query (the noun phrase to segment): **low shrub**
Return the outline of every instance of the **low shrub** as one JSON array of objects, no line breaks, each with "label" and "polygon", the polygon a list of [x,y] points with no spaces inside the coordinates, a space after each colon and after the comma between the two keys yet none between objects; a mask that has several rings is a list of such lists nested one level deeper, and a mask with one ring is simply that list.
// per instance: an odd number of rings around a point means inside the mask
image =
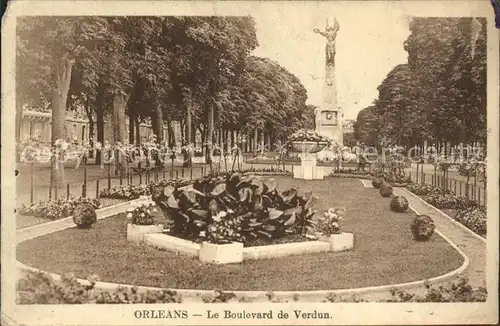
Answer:
[{"label": "low shrub", "polygon": [[434,220],[433,222],[432,218],[426,215],[417,215],[411,225],[411,231],[413,235],[415,240],[421,241],[425,241],[429,239],[434,232],[435,228]]},{"label": "low shrub", "polygon": [[393,187],[388,184],[382,184],[379,191],[381,196],[384,197],[390,197],[393,193]]},{"label": "low shrub", "polygon": [[376,178],[372,180],[372,184],[374,188],[378,189],[383,185],[384,181],[382,178],[376,177]]},{"label": "low shrub", "polygon": [[56,200],[42,201],[34,203],[29,206],[22,205],[19,209],[19,214],[23,215],[27,215],[37,217],[43,217],[55,220],[68,217],[73,215],[74,210],[79,204],[84,203],[88,203],[95,209],[99,208],[101,204],[99,200],[95,199],[83,198],[76,198],[65,199],[61,198]]},{"label": "low shrub", "polygon": [[408,200],[405,197],[401,196],[396,196],[391,200],[390,204],[390,208],[392,211],[399,212],[405,212],[408,210],[409,206]]},{"label": "low shrub", "polygon": [[75,208],[73,212],[73,220],[75,224],[76,224],[78,228],[90,228],[97,220],[97,215],[95,209],[91,203],[84,202],[78,204]]}]

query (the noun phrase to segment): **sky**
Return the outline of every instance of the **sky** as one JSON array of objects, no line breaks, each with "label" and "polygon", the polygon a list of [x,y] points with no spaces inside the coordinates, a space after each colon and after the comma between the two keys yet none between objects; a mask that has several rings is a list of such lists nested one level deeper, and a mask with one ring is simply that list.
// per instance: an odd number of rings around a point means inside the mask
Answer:
[{"label": "sky", "polygon": [[320,4],[312,1],[310,6],[302,5],[299,10],[293,6],[274,3],[272,10],[261,9],[251,13],[256,23],[259,46],[252,54],[274,60],[298,77],[308,92],[308,104],[322,105],[322,88],[324,81],[325,49],[326,39],[312,31],[316,28],[324,30],[327,17],[331,24],[335,17],[341,26],[336,40],[336,73],[338,105],[344,109],[344,119],[355,119],[360,110],[370,105],[378,96],[377,87],[395,65],[407,63],[407,53],[402,46],[409,34],[409,16],[388,7],[385,3],[369,3],[365,6],[344,6],[334,3]]}]

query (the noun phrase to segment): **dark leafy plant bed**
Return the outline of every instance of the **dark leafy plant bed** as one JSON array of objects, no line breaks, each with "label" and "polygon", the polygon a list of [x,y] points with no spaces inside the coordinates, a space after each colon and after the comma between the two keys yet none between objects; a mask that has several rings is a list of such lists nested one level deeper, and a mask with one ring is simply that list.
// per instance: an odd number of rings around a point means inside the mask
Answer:
[{"label": "dark leafy plant bed", "polygon": [[215,175],[210,175],[197,180],[191,185],[182,187],[171,185],[152,185],[152,198],[168,218],[172,220],[171,233],[183,238],[222,244],[236,241],[244,243],[253,239],[261,238],[274,239],[281,238],[291,233],[305,234],[314,230],[315,223],[313,219],[315,212],[312,208],[315,198],[311,192],[302,193],[296,188],[291,188],[282,192],[278,189],[276,180],[272,178],[258,178],[252,174],[236,173],[222,173]]}]

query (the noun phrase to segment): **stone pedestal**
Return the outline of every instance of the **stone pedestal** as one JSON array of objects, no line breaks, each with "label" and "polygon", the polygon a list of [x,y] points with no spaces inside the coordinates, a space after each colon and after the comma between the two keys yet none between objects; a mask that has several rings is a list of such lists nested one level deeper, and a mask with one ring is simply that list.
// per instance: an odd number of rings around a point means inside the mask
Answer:
[{"label": "stone pedestal", "polygon": [[202,242],[199,253],[199,257],[200,261],[210,263],[216,264],[220,264],[241,263],[243,260],[243,243],[235,242],[228,244],[221,244],[223,245],[208,243],[210,242]]},{"label": "stone pedestal", "polygon": [[301,163],[300,167],[294,167],[294,178],[298,179],[313,180],[324,180],[324,172],[323,167],[317,167],[317,161],[316,154],[301,153],[300,155],[301,159]]},{"label": "stone pedestal", "polygon": [[320,241],[329,242],[330,244],[330,250],[335,252],[339,251],[343,251],[352,249],[354,245],[354,235],[351,233],[342,233],[338,234],[334,234],[329,236],[320,236],[319,239]]}]

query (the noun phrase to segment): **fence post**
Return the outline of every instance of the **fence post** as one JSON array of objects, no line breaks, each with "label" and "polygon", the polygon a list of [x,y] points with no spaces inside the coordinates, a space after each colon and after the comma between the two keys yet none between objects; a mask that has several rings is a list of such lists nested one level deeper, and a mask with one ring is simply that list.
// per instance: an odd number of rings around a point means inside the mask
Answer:
[{"label": "fence post", "polygon": [[163,170],[163,179],[165,179],[165,170]]},{"label": "fence post", "polygon": [[53,199],[52,198],[52,183],[50,180],[49,187],[49,200]]},{"label": "fence post", "polygon": [[99,179],[97,179],[96,182],[96,198],[99,198]]},{"label": "fence post", "polygon": [[54,187],[54,199],[57,200],[58,198],[58,187],[57,183]]},{"label": "fence post", "polygon": [[190,171],[190,180],[194,179],[193,178],[193,167],[191,164]]},{"label": "fence post", "polygon": [[460,180],[459,185],[460,183],[459,192],[459,196],[462,196],[462,183]]},{"label": "fence post", "polygon": [[452,180],[454,181],[454,193],[456,196],[457,191],[456,190],[456,179]]},{"label": "fence post", "polygon": [[179,175],[178,171],[179,172],[177,168],[175,171],[175,176],[177,180],[178,178],[178,173]]},{"label": "fence post", "polygon": [[110,164],[108,164],[108,189],[112,188],[111,187],[111,183],[110,168]]},{"label": "fence post", "polygon": [[69,182],[66,186],[66,199],[69,200],[70,196],[70,186]]},{"label": "fence post", "polygon": [[419,164],[417,161],[416,170],[416,183],[418,183],[419,177]]},{"label": "fence post", "polygon": [[182,167],[181,173],[181,177],[184,178],[184,167]]},{"label": "fence post", "polygon": [[32,204],[34,199],[34,187],[33,170],[33,162],[31,162],[30,165],[30,204]]},{"label": "fence post", "polygon": [[87,168],[85,164],[84,169],[84,182],[82,188],[82,197],[85,198],[86,198],[87,194]]},{"label": "fence post", "polygon": [[119,183],[120,181],[120,186],[122,186],[123,182],[123,177],[122,179],[123,176],[121,171],[120,170],[120,174],[119,178],[120,176]]}]

